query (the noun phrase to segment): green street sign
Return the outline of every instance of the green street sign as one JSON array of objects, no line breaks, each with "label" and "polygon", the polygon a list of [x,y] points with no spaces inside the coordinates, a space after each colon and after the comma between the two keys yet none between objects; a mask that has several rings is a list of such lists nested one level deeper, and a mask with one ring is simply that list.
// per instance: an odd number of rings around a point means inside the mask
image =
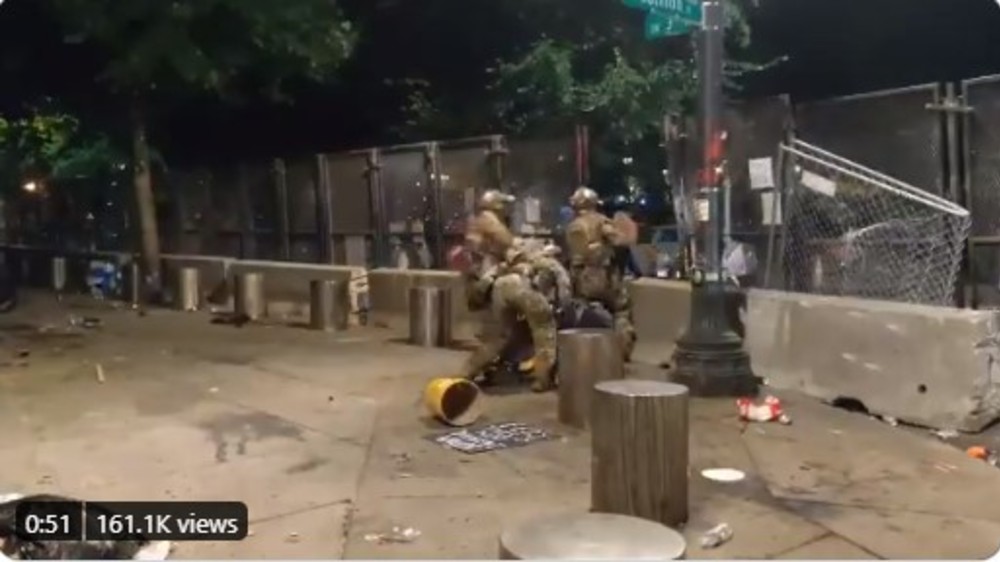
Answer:
[{"label": "green street sign", "polygon": [[623,4],[628,7],[658,12],[664,15],[696,24],[700,24],[702,17],[702,5],[700,0],[622,0]]},{"label": "green street sign", "polygon": [[684,35],[690,32],[696,25],[691,22],[685,20],[674,18],[657,11],[650,11],[647,15],[645,21],[645,35],[647,39],[656,39]]}]

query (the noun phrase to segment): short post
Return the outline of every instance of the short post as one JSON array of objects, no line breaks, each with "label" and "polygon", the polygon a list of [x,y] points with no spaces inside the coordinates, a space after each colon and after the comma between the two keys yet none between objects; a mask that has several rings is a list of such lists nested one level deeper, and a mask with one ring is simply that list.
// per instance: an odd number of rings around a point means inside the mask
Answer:
[{"label": "short post", "polygon": [[198,311],[201,305],[200,270],[195,267],[182,267],[178,270],[177,285],[177,300],[176,305],[179,310],[187,312]]},{"label": "short post", "polygon": [[257,321],[266,314],[266,302],[264,292],[264,281],[263,274],[259,272],[247,272],[235,274],[234,293],[234,306],[236,315],[251,321]]},{"label": "short post", "polygon": [[333,280],[312,280],[310,284],[310,325],[312,329],[323,331],[339,331],[347,329],[349,306],[347,300],[346,287],[343,283]]},{"label": "short post", "polygon": [[60,298],[66,289],[67,277],[67,262],[65,257],[53,257],[51,261],[51,287]]},{"label": "short post", "polygon": [[682,385],[644,380],[601,381],[594,388],[591,407],[592,454],[592,509],[597,512],[621,514],[644,518],[674,527],[686,522],[688,515],[688,468],[689,448],[688,389]]},{"label": "short post", "polygon": [[128,265],[128,292],[127,296],[131,309],[138,309],[142,304],[143,279],[141,266],[137,259],[132,259]]},{"label": "short post", "polygon": [[590,403],[594,385],[601,381],[624,379],[624,365],[619,341],[612,329],[568,329],[559,332],[557,344],[558,352],[558,418],[560,422],[579,429],[585,429],[589,424]]},{"label": "short post", "polygon": [[450,291],[437,287],[412,287],[409,291],[409,333],[411,343],[418,346],[427,347],[443,347],[451,344],[452,340],[451,296]]},{"label": "short post", "polygon": [[499,542],[499,559],[504,560],[674,560],[684,559],[686,552],[686,541],[679,532],[661,524],[638,518],[614,514],[598,513],[570,513],[538,517],[502,533]]}]

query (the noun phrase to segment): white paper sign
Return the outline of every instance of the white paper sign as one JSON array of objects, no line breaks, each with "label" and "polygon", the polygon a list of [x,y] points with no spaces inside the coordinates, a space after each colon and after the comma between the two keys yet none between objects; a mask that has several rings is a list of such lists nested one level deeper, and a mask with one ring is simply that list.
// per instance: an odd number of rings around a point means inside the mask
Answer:
[{"label": "white paper sign", "polygon": [[801,177],[801,181],[803,185],[812,190],[825,196],[834,197],[837,191],[837,185],[835,181],[829,179],[814,173],[804,170]]},{"label": "white paper sign", "polygon": [[529,197],[524,200],[525,218],[525,222],[533,224],[541,223],[541,215],[540,202],[537,198]]},{"label": "white paper sign", "polygon": [[761,193],[762,217],[762,224],[766,226],[778,225],[782,225],[782,217],[781,200],[777,193],[771,191]]},{"label": "white paper sign", "polygon": [[771,157],[750,159],[748,163],[749,175],[751,189],[755,190],[773,188],[775,185],[773,174],[773,162]]},{"label": "white paper sign", "polygon": [[700,222],[708,222],[710,219],[710,204],[708,199],[695,199],[695,209],[696,219]]}]

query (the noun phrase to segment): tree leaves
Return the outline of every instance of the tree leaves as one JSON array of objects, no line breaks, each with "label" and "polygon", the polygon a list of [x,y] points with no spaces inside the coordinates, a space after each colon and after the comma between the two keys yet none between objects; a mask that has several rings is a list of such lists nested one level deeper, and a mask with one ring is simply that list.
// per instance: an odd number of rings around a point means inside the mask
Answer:
[{"label": "tree leaves", "polygon": [[[589,11],[591,0],[581,0],[578,11],[555,13],[554,20],[563,20],[562,25],[549,25],[544,37],[537,40],[524,54],[496,65],[494,89],[498,97],[498,111],[507,127],[520,132],[542,131],[575,119],[582,119],[627,143],[640,139],[657,128],[665,114],[692,111],[697,79],[690,39],[673,38],[650,41],[644,39],[639,14],[616,12],[617,3],[611,0]],[[744,47],[749,44],[750,31],[742,8],[733,0],[725,4],[729,43],[732,48]],[[755,68],[746,64],[729,66],[732,78]],[[533,0],[542,8],[553,0]]]},{"label": "tree leaves", "polygon": [[58,112],[47,112],[36,109],[24,117],[9,120],[0,117],[0,190],[17,189],[23,181],[30,179],[45,181],[98,176],[108,172],[125,160],[121,154],[115,150],[106,136],[88,134],[83,131],[78,120],[71,116]]},{"label": "tree leaves", "polygon": [[301,79],[320,81],[328,79],[351,54],[358,35],[351,24],[345,20],[336,4],[329,0],[296,0],[292,3],[270,0],[81,0],[44,0],[68,40],[100,52],[105,63],[98,77],[113,93],[133,95],[157,91],[207,91],[222,94],[233,94],[249,84],[272,95],[279,95],[288,80]]}]

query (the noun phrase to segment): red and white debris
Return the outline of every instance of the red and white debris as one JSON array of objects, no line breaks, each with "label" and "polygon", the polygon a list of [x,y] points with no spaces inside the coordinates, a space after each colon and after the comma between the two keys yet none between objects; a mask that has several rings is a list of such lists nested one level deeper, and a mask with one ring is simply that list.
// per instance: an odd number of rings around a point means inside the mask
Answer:
[{"label": "red and white debris", "polygon": [[767,396],[762,403],[756,403],[750,398],[738,398],[736,402],[741,420],[749,422],[777,422],[787,425],[791,423],[790,417],[785,414],[780,399],[773,396]]}]

